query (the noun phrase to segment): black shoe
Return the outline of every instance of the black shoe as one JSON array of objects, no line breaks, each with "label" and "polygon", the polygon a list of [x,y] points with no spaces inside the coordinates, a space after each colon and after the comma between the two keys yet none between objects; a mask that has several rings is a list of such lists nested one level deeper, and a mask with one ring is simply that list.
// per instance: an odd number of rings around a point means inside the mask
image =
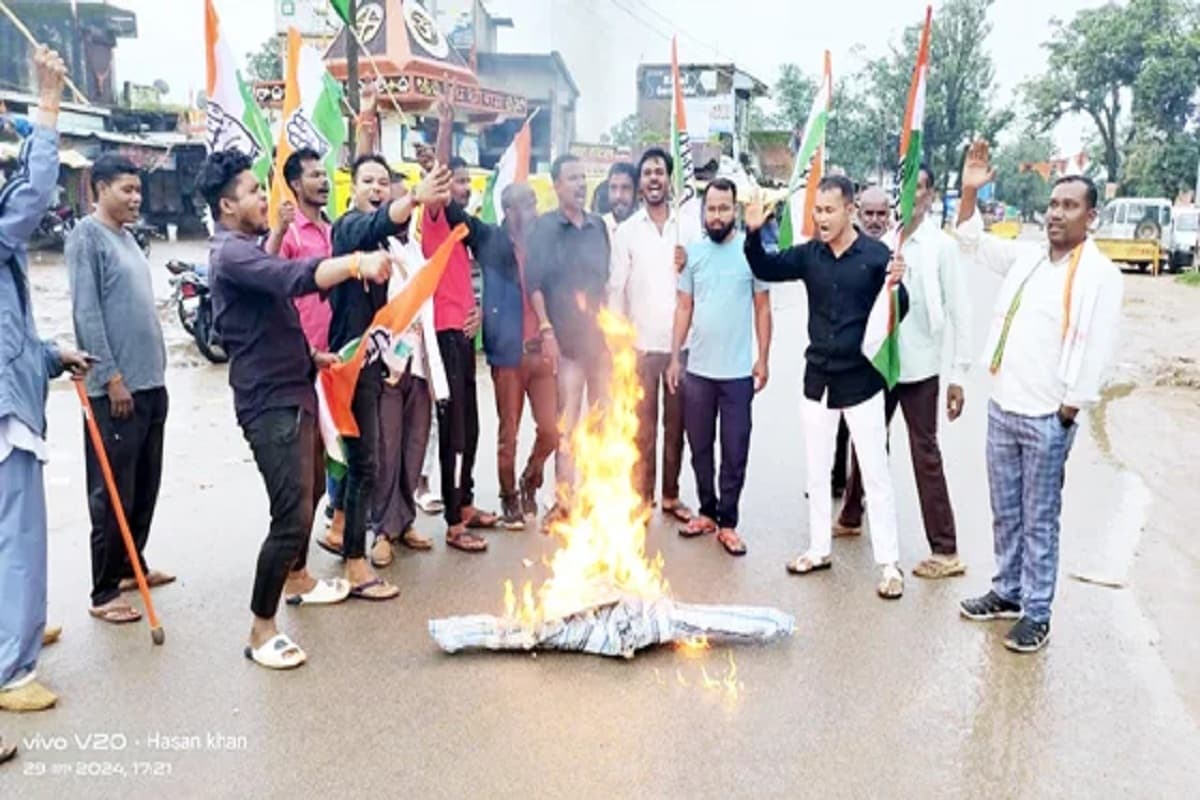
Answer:
[{"label": "black shoe", "polygon": [[1004,638],[1004,646],[1011,651],[1021,653],[1034,653],[1043,648],[1048,641],[1050,632],[1050,627],[1048,622],[1043,623],[1037,622],[1028,617],[1022,616]]},{"label": "black shoe", "polygon": [[536,518],[538,513],[537,494],[537,489],[522,480],[520,492],[520,506],[524,516],[530,518]]},{"label": "black shoe", "polygon": [[1000,619],[1017,619],[1021,617],[1021,609],[1019,604],[1007,601],[998,596],[994,591],[989,591],[985,596],[963,600],[960,604],[960,613],[963,617],[976,621],[984,621]]},{"label": "black shoe", "polygon": [[502,499],[502,507],[501,518],[499,522],[500,527],[507,530],[523,530],[525,527],[525,518],[516,496],[510,496]]}]

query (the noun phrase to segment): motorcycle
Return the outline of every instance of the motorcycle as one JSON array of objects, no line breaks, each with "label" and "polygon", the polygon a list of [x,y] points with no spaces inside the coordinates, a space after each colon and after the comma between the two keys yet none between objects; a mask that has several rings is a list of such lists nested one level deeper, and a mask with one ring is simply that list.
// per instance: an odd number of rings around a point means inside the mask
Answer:
[{"label": "motorcycle", "polygon": [[33,242],[42,247],[50,247],[61,250],[65,245],[66,239],[75,226],[76,222],[75,214],[69,206],[62,205],[56,208],[49,208],[43,215],[36,230],[31,238]]},{"label": "motorcycle", "polygon": [[156,238],[163,238],[161,233],[157,227],[148,223],[144,219],[140,219],[136,222],[126,227],[134,237],[137,243],[147,258],[149,257],[151,246],[151,239]]},{"label": "motorcycle", "polygon": [[167,261],[166,267],[172,276],[173,300],[182,326],[194,339],[200,352],[212,363],[219,364],[228,362],[228,356],[215,329],[211,294],[206,275],[200,273],[194,265],[178,260]]}]

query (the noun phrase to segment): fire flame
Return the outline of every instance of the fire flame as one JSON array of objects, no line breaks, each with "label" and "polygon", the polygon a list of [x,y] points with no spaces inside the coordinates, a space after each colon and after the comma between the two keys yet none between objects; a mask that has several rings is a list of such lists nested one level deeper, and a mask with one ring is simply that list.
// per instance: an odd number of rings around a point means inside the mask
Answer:
[{"label": "fire flame", "polygon": [[607,404],[592,408],[570,435],[577,486],[559,488],[560,497],[570,497],[565,518],[553,522],[549,532],[561,543],[548,562],[552,574],[535,592],[531,582],[524,583],[519,598],[511,580],[505,583],[505,616],[531,628],[546,620],[559,619],[628,595],[654,601],[670,593],[662,573],[663,561],[660,554],[648,560],[644,548],[650,510],[633,485],[634,470],[639,458],[636,442],[638,401],[643,397],[636,370],[635,331],[627,320],[602,308],[598,317],[612,360]]}]

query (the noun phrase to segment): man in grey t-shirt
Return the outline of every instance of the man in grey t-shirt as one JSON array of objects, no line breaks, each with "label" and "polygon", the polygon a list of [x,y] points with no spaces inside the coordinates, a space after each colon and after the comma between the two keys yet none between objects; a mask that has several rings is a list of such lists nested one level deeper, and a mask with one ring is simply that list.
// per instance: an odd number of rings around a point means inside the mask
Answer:
[{"label": "man in grey t-shirt", "polygon": [[[135,222],[140,216],[141,186],[137,167],[125,158],[105,154],[92,166],[93,187],[98,199],[95,212],[81,221],[68,238],[66,252],[72,298],[75,334],[78,344],[99,359],[85,382],[143,569],[144,555],[161,479],[164,431],[168,408],[165,380],[166,352],[155,304],[149,263],[125,225]],[[92,574],[91,615],[109,623],[124,623],[137,621],[141,614],[121,597],[121,590],[133,587],[132,570],[96,455],[85,431],[88,500],[91,519]],[[146,575],[151,587],[174,581],[174,576],[151,569]]]}]

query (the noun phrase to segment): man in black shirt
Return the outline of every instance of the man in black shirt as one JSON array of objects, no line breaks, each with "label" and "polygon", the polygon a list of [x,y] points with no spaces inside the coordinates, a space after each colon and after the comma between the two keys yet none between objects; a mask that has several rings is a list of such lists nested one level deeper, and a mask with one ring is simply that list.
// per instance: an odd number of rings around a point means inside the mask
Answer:
[{"label": "man in black shirt", "polygon": [[[856,446],[871,514],[873,552],[882,572],[877,590],[881,597],[893,599],[903,595],[903,575],[898,566],[898,525],[892,483],[887,463],[883,378],[861,351],[869,312],[886,281],[897,285],[904,272],[903,259],[894,259],[886,245],[859,234],[852,224],[855,209],[853,184],[843,176],[829,176],[820,181],[814,210],[817,238],[775,254],[766,252],[759,234],[767,216],[761,202],[751,202],[746,209],[746,256],[756,277],[764,281],[805,281],[809,308],[807,361],[802,406],[806,437],[806,463],[810,526],[810,549],[787,565],[790,573],[805,574],[831,567],[832,508],[830,478],[839,418],[844,416]],[[899,284],[901,315],[907,312],[907,291]]]},{"label": "man in black shirt", "polygon": [[351,589],[344,581],[315,580],[304,567],[311,525],[317,404],[314,388],[315,370],[336,360],[309,348],[292,298],[328,289],[348,281],[357,288],[364,282],[382,284],[390,277],[391,259],[385,252],[339,258],[288,260],[266,253],[257,242],[269,230],[266,193],[250,169],[249,157],[230,150],[209,155],[196,182],[217,224],[210,251],[210,270],[216,325],[230,358],[229,380],[234,392],[236,416],[251,449],[270,498],[271,526],[259,554],[251,604],[254,619],[245,656],[270,669],[290,669],[305,662],[305,652],[275,626],[274,618],[281,594],[286,593],[291,604],[326,604],[346,599]]},{"label": "man in black shirt", "polygon": [[[344,489],[345,528],[340,531],[333,528],[319,544],[327,550],[346,559],[346,576],[352,587],[351,596],[369,600],[386,600],[398,597],[400,589],[377,577],[366,557],[367,514],[372,506],[378,446],[379,402],[383,391],[384,365],[379,357],[362,368],[352,403],[352,411],[360,432],[358,438],[345,438],[347,473]],[[436,167],[411,193],[397,200],[391,199],[391,169],[380,155],[363,155],[352,164],[354,206],[335,223],[332,230],[332,248],[334,256],[357,251],[386,250],[388,238],[404,233],[415,208],[424,203],[445,203],[449,198],[450,172],[443,167]],[[377,311],[387,303],[387,286],[350,282],[334,289],[330,294],[331,311],[330,347],[335,353],[365,333]]]},{"label": "man in black shirt", "polygon": [[[582,416],[585,387],[589,404],[596,404],[604,396],[609,357],[596,314],[606,300],[610,265],[610,243],[604,220],[586,211],[586,178],[582,164],[576,156],[564,155],[554,161],[551,173],[560,208],[539,217],[530,236],[526,286],[538,325],[542,354],[549,359],[557,377],[558,412],[566,434],[560,438],[555,464],[556,480],[560,490],[571,491],[574,478],[570,456],[571,434]],[[551,522],[563,513],[560,505],[545,520]]]}]

